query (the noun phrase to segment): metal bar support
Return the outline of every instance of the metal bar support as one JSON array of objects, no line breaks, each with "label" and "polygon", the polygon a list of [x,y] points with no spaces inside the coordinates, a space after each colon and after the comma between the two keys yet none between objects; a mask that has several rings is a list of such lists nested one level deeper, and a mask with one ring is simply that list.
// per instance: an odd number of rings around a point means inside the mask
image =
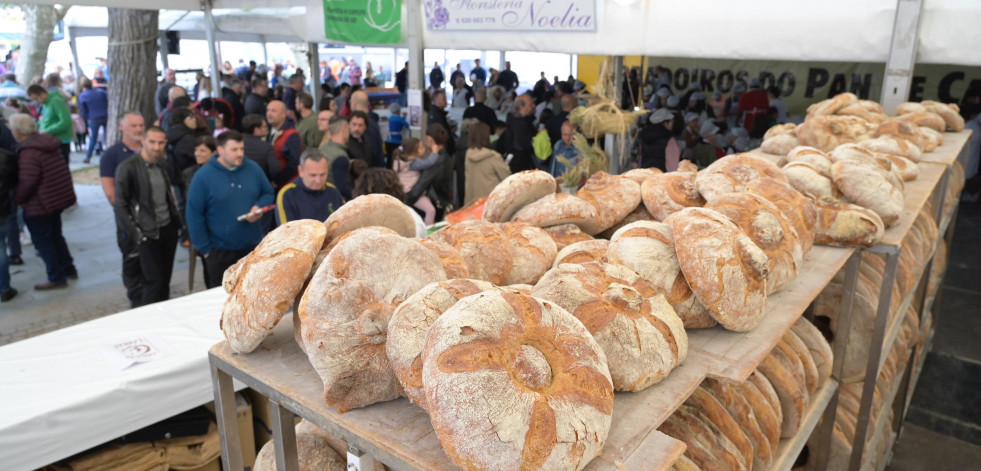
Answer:
[{"label": "metal bar support", "polygon": [[294,424],[293,413],[270,398],[271,419],[273,430],[274,444],[276,459],[277,471],[299,471],[297,442],[295,433]]},{"label": "metal bar support", "polygon": [[222,448],[222,462],[224,471],[241,471],[243,467],[243,462],[241,444],[237,422],[236,405],[235,401],[232,377],[211,363],[210,366],[215,397],[215,404],[218,427]]},{"label": "metal bar support", "polygon": [[893,114],[896,106],[908,100],[913,74],[917,49],[919,20],[921,15],[923,0],[898,0],[894,23],[889,55],[886,63],[883,87],[880,101],[887,114]]}]

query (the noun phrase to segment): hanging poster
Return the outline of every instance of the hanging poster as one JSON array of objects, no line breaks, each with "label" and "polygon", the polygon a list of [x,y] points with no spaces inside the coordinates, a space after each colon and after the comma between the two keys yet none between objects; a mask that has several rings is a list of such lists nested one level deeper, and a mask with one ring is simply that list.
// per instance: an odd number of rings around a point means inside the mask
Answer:
[{"label": "hanging poster", "polygon": [[408,112],[408,120],[411,130],[416,131],[421,131],[423,110],[422,95],[422,91],[418,89],[409,89],[407,98]]},{"label": "hanging poster", "polygon": [[427,29],[431,31],[523,31],[546,32],[596,32],[596,0],[423,0]]},{"label": "hanging poster", "polygon": [[401,0],[323,0],[325,28],[325,37],[332,40],[360,44],[396,44],[401,42]]}]

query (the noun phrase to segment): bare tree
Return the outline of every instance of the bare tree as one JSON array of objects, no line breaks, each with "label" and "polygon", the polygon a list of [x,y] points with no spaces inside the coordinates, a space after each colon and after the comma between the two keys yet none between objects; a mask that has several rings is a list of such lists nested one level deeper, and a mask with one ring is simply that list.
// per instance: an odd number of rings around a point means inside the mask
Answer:
[{"label": "bare tree", "polygon": [[108,26],[108,59],[109,75],[111,82],[109,88],[109,109],[107,142],[116,142],[118,138],[117,124],[121,115],[127,112],[134,111],[142,114],[148,126],[156,120],[153,103],[157,80],[156,59],[158,51],[158,21],[159,11],[116,8],[108,8],[109,19]]},{"label": "bare tree", "polygon": [[16,69],[17,80],[25,86],[43,75],[49,47],[53,39],[53,33],[55,25],[64,18],[70,6],[60,6],[25,4],[18,5],[23,10],[26,26],[20,49],[20,57]]}]

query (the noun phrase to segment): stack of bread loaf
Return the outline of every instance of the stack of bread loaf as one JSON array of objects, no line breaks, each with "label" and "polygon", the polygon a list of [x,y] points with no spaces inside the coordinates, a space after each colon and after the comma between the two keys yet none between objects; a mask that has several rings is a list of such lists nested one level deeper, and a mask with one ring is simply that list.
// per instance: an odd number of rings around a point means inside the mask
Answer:
[{"label": "stack of bread loaf", "polygon": [[696,391],[659,427],[662,432],[686,443],[687,448],[683,457],[673,465],[675,469],[684,470],[703,469],[766,470],[770,468],[781,438],[791,437],[798,431],[808,407],[809,397],[830,377],[833,360],[830,347],[817,328],[804,318],[799,318],[755,372],[742,383],[706,378]]}]

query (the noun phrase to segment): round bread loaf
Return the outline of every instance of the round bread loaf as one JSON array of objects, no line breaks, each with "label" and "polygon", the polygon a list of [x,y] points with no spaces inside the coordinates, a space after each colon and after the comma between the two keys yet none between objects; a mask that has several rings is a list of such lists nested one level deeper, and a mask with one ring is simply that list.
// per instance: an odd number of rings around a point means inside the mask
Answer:
[{"label": "round bread loaf", "polygon": [[807,391],[809,394],[813,394],[821,383],[816,364],[806,344],[791,330],[786,332],[781,340],[800,360],[804,371]]},{"label": "round bread loaf", "polygon": [[[335,450],[331,448],[327,441],[321,436],[307,432],[303,421],[295,427],[298,464],[300,471],[343,471],[347,469],[346,461],[339,456]],[[269,440],[262,447],[255,457],[254,471],[276,471],[275,440]]]},{"label": "round bread loaf", "polygon": [[597,209],[598,218],[594,221],[595,225],[583,227],[584,232],[594,235],[612,226],[623,219],[639,205],[641,201],[640,185],[628,178],[600,171],[592,175],[581,189],[577,192],[576,196],[590,204]]},{"label": "round bread loaf", "polygon": [[745,462],[745,469],[750,469],[754,460],[753,444],[724,406],[708,392],[702,388],[696,388],[688,398],[685,403],[699,410],[707,420],[717,427],[722,434],[731,441]]},{"label": "round bread loaf", "polygon": [[794,368],[790,360],[779,346],[764,358],[757,370],[767,377],[779,400],[783,419],[781,431],[781,438],[793,437],[799,429],[808,404],[808,396],[803,383],[803,374]]},{"label": "round bread loaf", "polygon": [[905,102],[897,105],[896,108],[896,115],[902,115],[906,114],[924,112],[928,111],[924,104],[919,102]]},{"label": "round bread loaf", "polygon": [[815,228],[815,243],[834,246],[849,247],[853,246],[872,247],[884,236],[884,225],[881,218],[875,212],[860,206],[829,199],[822,199],[817,202],[818,216]]},{"label": "round bread loaf", "polygon": [[830,167],[832,163],[829,157],[823,152],[813,147],[807,146],[799,146],[788,152],[788,163],[801,162],[808,164],[825,176],[830,176]]},{"label": "round bread loaf", "polygon": [[393,372],[385,351],[388,325],[392,314],[399,304],[430,282],[446,280],[446,276],[437,256],[415,240],[366,230],[362,230],[337,245],[315,274],[302,298],[298,312],[302,323],[302,335],[308,357],[323,381],[325,402],[340,412],[400,397],[402,390]]},{"label": "round bread loaf", "polygon": [[841,196],[840,192],[834,184],[830,177],[822,174],[810,164],[802,161],[797,161],[785,165],[782,170],[791,185],[797,190],[814,200],[824,198],[837,199]]},{"label": "round bread loaf", "polygon": [[928,127],[919,127],[917,130],[918,134],[922,137],[925,143],[924,146],[924,152],[931,152],[943,144],[943,137],[942,133]]},{"label": "round bread loaf", "polygon": [[658,291],[664,295],[682,321],[686,329],[714,327],[717,323],[694,295],[678,263],[670,226],[664,223],[654,222],[637,222],[626,226],[612,236],[606,255],[611,263],[622,265],[636,272]]},{"label": "round bread loaf", "polygon": [[640,168],[632,169],[622,174],[623,177],[629,178],[633,180],[639,184],[641,184],[648,178],[652,176],[657,175],[664,173],[660,169],[651,167],[653,168]]},{"label": "round bread loaf", "polygon": [[765,132],[763,139],[768,139],[774,136],[782,134],[790,134],[796,136],[796,129],[797,125],[794,123],[785,123],[783,124],[778,124],[771,127]]},{"label": "round bread loaf", "polygon": [[465,261],[459,251],[452,246],[444,242],[438,240],[426,238],[427,239],[417,239],[421,244],[433,252],[438,256],[446,274],[449,279],[465,278],[469,277],[469,270]]},{"label": "round bread loaf", "polygon": [[598,237],[605,239],[610,239],[614,233],[622,227],[637,221],[655,221],[655,218],[649,212],[644,204],[638,204],[637,208],[635,209],[621,220],[609,228],[599,233]]},{"label": "round bread loaf", "polygon": [[925,112],[921,112],[905,114],[897,116],[894,119],[901,122],[908,122],[916,125],[922,128],[927,128],[942,134],[947,128],[947,124],[943,117],[936,113],[929,111]]},{"label": "round bread loaf", "polygon": [[[712,421],[707,418],[702,410],[688,405],[681,405],[671,416],[677,415],[681,422],[690,432],[696,436],[696,440],[701,446],[705,446],[707,451],[712,455],[717,457],[723,464],[720,469],[748,470],[752,460],[752,456],[743,456],[736,446]],[[706,468],[702,469],[716,469],[714,468]]]},{"label": "round bread loaf", "polygon": [[446,281],[430,283],[411,296],[398,306],[392,316],[388,328],[388,337],[385,345],[386,353],[396,376],[404,389],[407,397],[423,409],[428,410],[422,379],[422,353],[427,332],[435,320],[462,298],[485,291],[497,289],[493,284],[479,280],[451,279]]},{"label": "round bread loaf", "polygon": [[847,92],[840,93],[828,99],[809,105],[806,111],[808,117],[819,116],[833,115],[839,110],[847,106],[857,103],[859,99],[854,93]]},{"label": "round bread loaf", "polygon": [[585,231],[586,228],[595,229],[598,213],[596,208],[587,202],[573,195],[565,193],[553,193],[525,206],[514,214],[512,221],[526,223],[542,227],[548,227],[557,225],[574,224]]},{"label": "round bread loaf", "polygon": [[748,379],[740,383],[732,383],[735,389],[747,402],[752,409],[760,427],[772,450],[776,451],[780,438],[782,423],[782,416],[778,401],[775,408],[753,380]]},{"label": "round bread loaf", "polygon": [[679,265],[694,294],[707,309],[712,317],[727,329],[742,332],[752,330],[762,319],[766,302],[766,281],[769,260],[765,253],[737,226],[719,212],[703,208],[687,208],[670,216],[666,221],[671,226]]},{"label": "round bread loaf", "polygon": [[322,222],[309,220],[299,220],[286,223],[268,234],[253,251],[233,267],[234,276],[225,276],[222,283],[230,294],[223,306],[220,322],[220,327],[233,351],[243,353],[252,352],[273,329],[291,306],[305,282],[326,234]]},{"label": "round bread loaf", "polygon": [[902,156],[914,162],[918,162],[922,157],[922,153],[921,149],[905,140],[886,136],[877,138],[864,140],[857,143],[863,148],[874,151],[879,152]]},{"label": "round bread loaf", "polygon": [[813,201],[787,183],[771,179],[765,178],[747,185],[745,191],[762,197],[777,206],[792,223],[800,238],[805,256],[810,250],[814,240],[814,228],[816,217],[816,209]]},{"label": "round bread loaf", "polygon": [[751,469],[769,469],[774,450],[762,428],[761,424],[749,402],[747,397],[742,394],[733,383],[706,377],[700,387],[713,396],[726,410],[751,442],[753,454],[753,464]]},{"label": "round bread loaf", "polygon": [[803,262],[803,249],[798,235],[792,224],[774,204],[759,196],[748,193],[731,193],[720,196],[704,207],[719,212],[737,224],[767,256],[769,260],[766,282],[768,294],[781,290],[794,280]]},{"label": "round bread loaf", "polygon": [[914,123],[892,120],[890,120],[881,124],[872,131],[869,136],[870,138],[887,137],[904,140],[917,147],[922,151],[925,151],[926,139],[918,132],[918,126]]},{"label": "round bread loaf", "polygon": [[547,172],[536,170],[529,170],[513,174],[502,181],[494,188],[488,196],[483,209],[482,219],[487,222],[505,222],[510,221],[513,215],[523,207],[548,195],[556,193],[556,183],[554,177]]},{"label": "round bread loaf", "polygon": [[706,203],[695,186],[695,172],[671,172],[649,178],[641,185],[641,192],[644,205],[656,220],[662,221],[671,214],[687,207],[695,207],[702,206]]},{"label": "round bread loaf", "polygon": [[610,428],[613,403],[613,388],[604,354],[586,328],[568,312],[552,303],[524,295],[501,292],[483,292],[461,300],[437,319],[427,334],[423,358],[423,377],[432,425],[448,457],[461,468],[502,470],[537,469],[580,469],[601,452]]},{"label": "round bread loaf", "polygon": [[697,173],[699,170],[698,166],[693,162],[689,160],[681,160],[678,164],[677,172],[686,173]]},{"label": "round bread loaf", "polygon": [[859,102],[843,107],[836,112],[837,115],[848,116],[855,116],[863,119],[871,123],[880,123],[886,121],[889,117],[880,111],[882,109],[866,105],[870,100],[860,100]]},{"label": "round bread loaf", "polygon": [[841,160],[832,165],[832,177],[837,187],[852,201],[856,204],[870,209],[879,215],[886,227],[890,227],[897,223],[904,208],[904,196],[902,190],[896,187],[878,170],[870,164],[849,160]]},{"label": "round bread loaf", "polygon": [[458,250],[460,254],[466,262],[471,278],[492,282],[496,285],[505,285],[512,268],[513,259],[507,237],[498,225],[481,220],[468,220],[460,223],[451,225],[432,234],[429,238],[446,243]]},{"label": "round bread loaf", "polygon": [[604,239],[594,239],[575,243],[567,246],[559,251],[552,266],[554,268],[562,264],[579,264],[597,261],[598,262],[607,262],[607,252],[610,242]]},{"label": "round bread loaf", "polygon": [[763,178],[768,178],[786,183],[787,179],[778,167],[767,159],[749,154],[735,154],[715,161],[698,174],[695,180],[695,184],[700,194],[709,202],[718,196],[733,192],[741,192],[749,184]]},{"label": "round bread loaf", "polygon": [[701,470],[706,469],[728,469],[717,451],[720,447],[717,438],[711,435],[710,431],[691,415],[691,406],[682,405],[661,424],[659,431],[686,444],[686,448],[683,457],[689,459],[694,465],[694,469]]},{"label": "round bread loaf", "polygon": [[563,225],[552,226],[544,228],[545,232],[551,237],[556,244],[556,248],[560,251],[567,246],[574,243],[594,239],[593,237],[581,231],[577,225],[573,224],[561,224]]},{"label": "round bread loaf", "polygon": [[892,161],[887,158],[883,154],[871,151],[853,143],[840,145],[830,152],[829,156],[833,163],[844,160],[852,160],[862,162],[879,168],[884,171],[891,171],[892,165]]},{"label": "round bread loaf", "polygon": [[506,284],[535,284],[551,266],[556,257],[557,251],[555,243],[544,230],[539,227],[523,223],[510,222],[501,224],[501,228],[510,243],[512,258],[512,267],[507,278]]},{"label": "round bread loaf", "polygon": [[386,194],[370,194],[360,196],[349,201],[332,213],[324,223],[327,228],[327,240],[332,240],[344,233],[366,226],[382,226],[393,230],[404,237],[413,237],[417,235],[416,224],[409,207],[396,198]]},{"label": "round bread loaf", "polygon": [[[760,392],[774,410],[778,418],[778,423],[782,424],[783,420],[782,410],[778,396],[773,386],[767,378],[758,369],[751,373],[747,381],[747,382],[752,383]],[[777,442],[773,442],[774,446]]]},{"label": "round bread loaf", "polygon": [[582,264],[563,264],[545,274],[532,291],[530,295],[554,302],[572,314],[583,323],[606,354],[611,377],[616,390],[639,391],[659,382],[687,357],[688,343],[683,324],[666,300],[638,275],[625,267],[597,262]]},{"label": "round bread loaf", "polygon": [[965,126],[965,121],[958,111],[953,107],[957,105],[947,104],[930,100],[925,100],[921,103],[924,108],[941,116],[945,122],[947,128],[954,132],[959,132],[963,130]]},{"label": "round bread loaf", "polygon": [[809,117],[806,121],[797,127],[798,136],[802,145],[814,147],[824,152],[829,152],[841,144],[856,142],[865,138],[869,131],[875,127],[875,123],[870,122],[860,117],[852,116],[827,115]]},{"label": "round bread loaf", "polygon": [[793,149],[801,145],[797,136],[789,134],[778,134],[768,139],[764,139],[761,144],[760,149],[764,153],[781,156],[785,156]]},{"label": "round bread loaf", "polygon": [[791,327],[791,329],[806,346],[815,365],[817,371],[819,384],[823,384],[831,375],[833,360],[833,354],[830,345],[817,328],[809,321],[803,317],[799,317]]}]

